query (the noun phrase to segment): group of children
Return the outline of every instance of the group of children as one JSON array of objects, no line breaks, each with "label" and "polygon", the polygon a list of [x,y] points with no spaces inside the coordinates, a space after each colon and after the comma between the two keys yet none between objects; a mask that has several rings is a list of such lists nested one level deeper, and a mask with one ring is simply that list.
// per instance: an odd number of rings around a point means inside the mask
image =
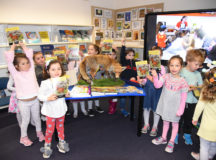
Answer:
[{"label": "group of children", "polygon": [[[120,55],[120,61],[121,65],[127,68],[121,73],[120,78],[126,81],[136,80],[143,85],[146,95],[144,98],[144,126],[141,133],[147,133],[150,128],[149,119],[150,111],[153,111],[154,123],[150,133],[151,136],[156,136],[160,117],[163,119],[163,131],[161,136],[152,140],[152,143],[158,145],[167,143],[167,134],[170,122],[172,123],[172,135],[165,149],[166,152],[173,153],[174,145],[178,143],[178,131],[183,128],[185,143],[192,145],[191,135],[192,127],[192,119],[195,126],[201,113],[204,109],[204,111],[198,135],[200,136],[200,157],[207,157],[212,158],[216,153],[216,129],[214,125],[216,109],[215,105],[216,93],[216,75],[215,68],[210,70],[204,86],[201,75],[198,71],[204,61],[204,55],[202,51],[197,49],[189,50],[186,57],[187,65],[183,68],[183,59],[179,56],[173,56],[168,63],[168,68],[169,72],[167,74],[164,66],[162,66],[160,71],[151,70],[151,74],[144,79],[140,79],[137,75],[135,62],[134,58],[135,52],[131,49],[126,50],[125,45],[125,41],[122,41],[123,46]],[[52,153],[51,145],[52,137],[56,125],[59,141],[57,145],[59,152],[65,153],[69,151],[69,145],[66,143],[64,133],[64,121],[67,110],[67,105],[64,98],[58,98],[55,93],[52,83],[53,79],[63,76],[65,72],[60,62],[56,60],[54,60],[46,64],[42,53],[38,52],[33,55],[33,50],[27,48],[23,43],[19,43],[23,50],[24,54],[15,55],[14,50],[17,45],[13,44],[10,50],[4,54],[8,63],[8,69],[11,75],[11,84],[13,92],[10,104],[13,112],[17,113],[17,118],[21,131],[20,143],[26,146],[30,146],[33,142],[28,138],[27,131],[28,125],[30,121],[36,128],[36,134],[40,141],[45,140],[45,144],[41,149],[44,158],[49,158]],[[82,113],[91,117],[95,115],[93,108],[93,100],[88,100],[88,113],[85,109],[84,101],[80,101]],[[126,103],[126,98],[121,96],[119,106],[122,114],[126,117],[130,114],[125,109]],[[88,48],[88,56],[100,54],[100,49],[97,45],[91,44]],[[45,138],[41,130],[40,109],[40,105],[42,105],[41,113],[46,117],[46,131]],[[110,99],[109,104],[109,114],[114,114],[116,111],[117,99]],[[203,84],[203,89],[199,102],[193,95],[192,91]],[[95,111],[103,114],[103,110],[99,105],[99,100],[94,100],[95,104]],[[75,119],[78,115],[78,101],[73,101],[74,115]],[[109,57],[116,59],[116,50],[113,50]],[[101,77],[99,71],[94,78]],[[162,57],[162,50],[156,46],[154,49],[160,50]],[[65,96],[70,96],[68,92]],[[206,158],[199,158],[202,160]]]}]

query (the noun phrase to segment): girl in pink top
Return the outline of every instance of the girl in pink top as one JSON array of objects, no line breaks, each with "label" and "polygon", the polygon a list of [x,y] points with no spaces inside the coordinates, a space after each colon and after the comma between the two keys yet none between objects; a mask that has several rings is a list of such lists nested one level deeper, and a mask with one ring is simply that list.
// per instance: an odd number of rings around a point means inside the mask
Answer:
[{"label": "girl in pink top", "polygon": [[34,65],[33,58],[32,60],[33,55],[33,51],[32,49],[28,49],[24,44],[20,42],[19,44],[22,48],[25,54],[20,53],[16,56],[14,50],[17,45],[15,44],[11,45],[11,49],[9,51],[5,52],[5,56],[8,64],[8,69],[10,72],[13,79],[14,79],[16,95],[18,102],[17,104],[20,111],[22,121],[21,124],[21,134],[20,143],[24,145],[24,146],[28,146],[32,145],[33,142],[28,138],[27,134],[27,130],[31,115],[35,124],[37,137],[38,137],[40,142],[44,140],[44,136],[41,130],[40,111],[39,102],[37,98],[38,91],[39,89],[35,74]]},{"label": "girl in pink top", "polygon": [[188,85],[185,79],[181,77],[180,76],[180,71],[183,65],[183,61],[181,57],[179,56],[174,56],[168,61],[168,66],[170,73],[165,74],[158,79],[158,76],[155,70],[152,70],[153,79],[155,88],[159,88],[163,86],[162,92],[157,106],[156,113],[160,115],[163,121],[163,131],[162,136],[159,137],[152,140],[152,143],[156,145],[162,144],[166,144],[167,142],[167,134],[169,127],[169,123],[172,122],[172,133],[171,138],[168,144],[165,149],[166,152],[172,153],[174,148],[174,140],[178,132],[178,123],[180,119],[180,116],[183,114],[185,106],[186,96],[187,98]]}]

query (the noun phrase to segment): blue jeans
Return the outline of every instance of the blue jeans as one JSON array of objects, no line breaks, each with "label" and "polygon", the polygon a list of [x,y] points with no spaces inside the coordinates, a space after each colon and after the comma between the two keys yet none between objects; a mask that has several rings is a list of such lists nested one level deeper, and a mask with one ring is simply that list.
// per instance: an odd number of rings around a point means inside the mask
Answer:
[{"label": "blue jeans", "polygon": [[214,155],[216,155],[216,142],[209,141],[204,139],[200,137],[200,160],[204,160],[213,159]]},{"label": "blue jeans", "polygon": [[[126,108],[126,97],[120,97],[120,110],[125,110]],[[129,99],[129,104],[131,104],[131,99]]]}]

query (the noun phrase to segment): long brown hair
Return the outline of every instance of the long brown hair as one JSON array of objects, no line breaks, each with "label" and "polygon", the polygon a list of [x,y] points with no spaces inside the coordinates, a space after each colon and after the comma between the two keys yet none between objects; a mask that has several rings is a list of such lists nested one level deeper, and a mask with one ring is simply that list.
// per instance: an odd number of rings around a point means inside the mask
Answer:
[{"label": "long brown hair", "polygon": [[215,101],[216,99],[216,81],[215,79],[216,77],[214,77],[214,74],[216,74],[216,67],[214,67],[214,68],[210,70],[210,71],[205,74],[205,78],[203,87],[202,92],[202,100],[210,102],[210,103]]}]

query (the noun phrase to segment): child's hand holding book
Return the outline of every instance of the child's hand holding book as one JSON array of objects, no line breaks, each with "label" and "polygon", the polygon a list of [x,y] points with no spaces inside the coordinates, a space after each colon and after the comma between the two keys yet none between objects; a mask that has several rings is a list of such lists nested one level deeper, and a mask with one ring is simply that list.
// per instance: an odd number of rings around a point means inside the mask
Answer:
[{"label": "child's hand holding book", "polygon": [[56,94],[54,94],[50,95],[47,99],[47,101],[52,101],[57,99],[58,98]]}]

